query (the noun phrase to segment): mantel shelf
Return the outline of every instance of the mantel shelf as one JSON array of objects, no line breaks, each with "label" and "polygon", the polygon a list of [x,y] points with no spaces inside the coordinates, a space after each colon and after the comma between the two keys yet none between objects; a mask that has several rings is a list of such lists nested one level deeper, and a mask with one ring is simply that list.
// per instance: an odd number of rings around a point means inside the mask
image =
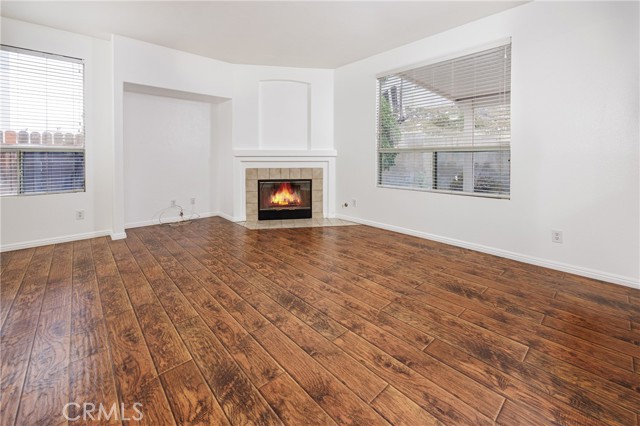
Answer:
[{"label": "mantel shelf", "polygon": [[234,150],[233,152],[235,157],[337,157],[337,150]]}]

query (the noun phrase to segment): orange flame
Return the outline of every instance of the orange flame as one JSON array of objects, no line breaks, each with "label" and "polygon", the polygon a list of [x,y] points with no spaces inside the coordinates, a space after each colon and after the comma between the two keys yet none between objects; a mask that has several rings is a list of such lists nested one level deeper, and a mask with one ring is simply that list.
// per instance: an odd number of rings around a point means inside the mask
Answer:
[{"label": "orange flame", "polygon": [[302,201],[297,193],[293,190],[289,182],[283,182],[280,186],[276,192],[271,195],[270,201],[271,205],[287,206],[294,205],[300,205]]}]

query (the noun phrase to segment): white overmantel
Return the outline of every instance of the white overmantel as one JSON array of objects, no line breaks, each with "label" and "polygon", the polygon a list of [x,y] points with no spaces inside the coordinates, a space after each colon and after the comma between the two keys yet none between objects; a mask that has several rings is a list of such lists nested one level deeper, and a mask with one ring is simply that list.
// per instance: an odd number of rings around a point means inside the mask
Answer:
[{"label": "white overmantel", "polygon": [[286,158],[295,157],[337,157],[337,150],[262,150],[243,150],[233,150],[234,157],[263,157],[267,158],[278,157]]},{"label": "white overmantel", "polygon": [[335,182],[335,175],[337,150],[233,150],[234,158],[233,162],[234,214],[229,219],[237,221],[246,221],[246,211],[245,184],[246,170],[250,168],[323,168],[323,210],[325,217],[335,218],[336,204],[335,195],[336,191]]}]

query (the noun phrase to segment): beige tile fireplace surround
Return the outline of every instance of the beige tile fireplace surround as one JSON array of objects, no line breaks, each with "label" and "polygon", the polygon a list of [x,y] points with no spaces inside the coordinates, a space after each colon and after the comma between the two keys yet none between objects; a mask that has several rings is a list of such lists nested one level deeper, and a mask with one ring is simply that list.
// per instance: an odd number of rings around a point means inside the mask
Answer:
[{"label": "beige tile fireplace surround", "polygon": [[258,180],[267,179],[312,179],[312,219],[320,219],[324,217],[323,206],[323,168],[246,168],[245,176],[246,222],[256,222],[258,219],[258,207],[257,184]]}]

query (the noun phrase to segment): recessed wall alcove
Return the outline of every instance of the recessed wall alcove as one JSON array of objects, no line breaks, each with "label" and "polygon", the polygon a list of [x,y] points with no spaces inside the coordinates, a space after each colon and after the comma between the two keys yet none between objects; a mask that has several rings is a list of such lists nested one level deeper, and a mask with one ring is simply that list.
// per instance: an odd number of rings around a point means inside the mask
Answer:
[{"label": "recessed wall alcove", "polygon": [[[123,131],[124,213],[125,229],[158,223],[158,212],[170,206],[172,199],[188,213],[194,212],[201,216],[209,216],[217,213],[217,159],[219,146],[227,142],[220,137],[221,129],[231,126],[231,120],[222,120],[221,105],[231,101],[227,98],[217,97],[137,84],[125,83],[123,97]],[[164,220],[175,220],[179,218],[179,209],[173,209],[164,213]]]}]

